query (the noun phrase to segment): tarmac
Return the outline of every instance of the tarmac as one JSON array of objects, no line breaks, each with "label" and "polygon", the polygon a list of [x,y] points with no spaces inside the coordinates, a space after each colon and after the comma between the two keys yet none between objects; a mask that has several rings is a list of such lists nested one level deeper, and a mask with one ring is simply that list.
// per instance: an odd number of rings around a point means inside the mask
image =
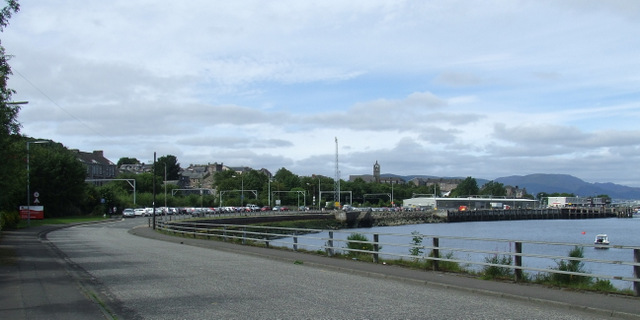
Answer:
[{"label": "tarmac", "polygon": [[[46,234],[62,226],[42,226],[13,231],[3,231],[0,242],[0,319],[114,319],[109,312],[109,306],[104,306],[87,288],[89,281],[86,274],[71,262],[66,260],[56,247],[46,240]],[[363,275],[375,278],[389,279],[433,287],[447,288],[501,297],[506,300],[513,299],[530,301],[597,313],[604,318],[627,319],[640,319],[640,298],[622,295],[587,292],[555,288],[540,285],[516,283],[509,281],[483,280],[469,276],[433,271],[415,270],[397,266],[371,263],[279,249],[238,245],[227,242],[175,237],[159,233],[148,227],[143,226],[130,229],[130,233],[141,237],[245,254],[302,264],[307,266]]]}]

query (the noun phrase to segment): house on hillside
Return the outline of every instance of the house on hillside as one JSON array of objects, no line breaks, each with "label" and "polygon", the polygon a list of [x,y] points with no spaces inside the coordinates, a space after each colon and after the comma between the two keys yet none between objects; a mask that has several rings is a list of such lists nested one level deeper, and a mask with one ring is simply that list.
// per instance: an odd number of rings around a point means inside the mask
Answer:
[{"label": "house on hillside", "polygon": [[462,180],[455,178],[427,178],[415,177],[407,182],[416,186],[430,186],[437,185],[439,188],[441,193],[445,194],[455,189]]},{"label": "house on hillside", "polygon": [[521,190],[518,186],[512,187],[514,186],[505,186],[506,192],[506,196],[510,198],[523,198],[527,193],[526,188],[522,188]]},{"label": "house on hillside", "polygon": [[133,174],[151,173],[152,171],[153,165],[151,164],[138,163],[136,164],[122,164],[118,169],[120,173],[135,173]]},{"label": "house on hillside", "polygon": [[116,176],[116,165],[108,159],[104,157],[104,154],[102,150],[99,150],[91,152],[83,152],[76,149],[70,151],[75,153],[76,157],[86,168],[87,172],[86,179],[114,179]]},{"label": "house on hillside", "polygon": [[226,166],[221,163],[214,163],[212,164],[210,163],[205,165],[196,165],[192,164],[188,167],[184,169],[180,172],[181,180],[185,185],[186,187],[193,188],[209,188],[213,185],[214,181],[214,173],[232,169]]}]

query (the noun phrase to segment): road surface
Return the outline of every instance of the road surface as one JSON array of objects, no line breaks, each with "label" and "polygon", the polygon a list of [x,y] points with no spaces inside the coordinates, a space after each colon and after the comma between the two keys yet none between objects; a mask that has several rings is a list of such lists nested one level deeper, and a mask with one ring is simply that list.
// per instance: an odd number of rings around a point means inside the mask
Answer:
[{"label": "road surface", "polygon": [[[117,222],[85,225],[62,229],[49,233],[46,237],[59,251],[85,285],[114,317],[121,319],[391,319],[604,319],[606,314],[569,305],[516,298],[413,281],[401,281],[396,278],[323,267],[300,260],[291,261],[188,244],[187,239],[168,242],[132,235],[131,228],[146,228],[146,219],[135,218]],[[639,303],[632,299],[629,303]]]}]

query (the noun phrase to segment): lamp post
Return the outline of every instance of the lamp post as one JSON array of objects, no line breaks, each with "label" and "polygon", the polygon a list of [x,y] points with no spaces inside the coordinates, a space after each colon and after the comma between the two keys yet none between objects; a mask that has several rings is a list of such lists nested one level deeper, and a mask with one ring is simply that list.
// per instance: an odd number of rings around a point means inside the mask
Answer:
[{"label": "lamp post", "polygon": [[30,226],[31,206],[31,201],[30,180],[30,144],[40,144],[49,143],[49,141],[45,140],[39,140],[35,141],[27,141],[26,145],[27,149],[27,162],[26,166],[27,172],[27,208],[28,226]]},{"label": "lamp post", "polygon": [[[240,198],[241,200],[240,207],[243,207],[243,203],[244,189],[244,177],[241,172],[239,174],[241,178],[241,194]],[[235,175],[231,176],[234,178],[237,178],[237,176]]]},{"label": "lamp post", "polygon": [[318,210],[321,210],[321,203],[320,205],[321,199],[321,191],[320,176],[318,176]]},{"label": "lamp post", "polygon": [[268,205],[267,205],[270,209],[271,207],[271,178],[269,178],[268,181]]}]

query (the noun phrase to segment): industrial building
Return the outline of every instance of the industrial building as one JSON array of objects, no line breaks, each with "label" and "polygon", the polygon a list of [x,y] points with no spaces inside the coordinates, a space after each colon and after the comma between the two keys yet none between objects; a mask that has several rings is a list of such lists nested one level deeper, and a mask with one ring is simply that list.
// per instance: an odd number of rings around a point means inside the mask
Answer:
[{"label": "industrial building", "polygon": [[538,205],[538,201],[529,199],[496,197],[476,197],[457,198],[439,197],[420,197],[403,200],[403,207],[410,209],[422,209],[451,210],[470,210],[493,209],[533,209]]}]

